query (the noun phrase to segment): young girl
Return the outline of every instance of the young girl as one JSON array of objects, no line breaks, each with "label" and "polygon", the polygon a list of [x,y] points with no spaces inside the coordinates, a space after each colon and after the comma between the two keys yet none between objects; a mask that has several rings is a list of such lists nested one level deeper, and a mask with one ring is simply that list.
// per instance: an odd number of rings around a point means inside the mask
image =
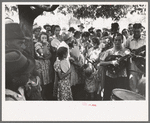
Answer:
[{"label": "young girl", "polygon": [[58,48],[57,52],[57,56],[58,58],[54,64],[54,68],[56,73],[56,76],[58,80],[57,85],[58,92],[57,93],[57,99],[60,100],[65,101],[69,100],[73,100],[72,95],[70,82],[69,79],[70,81],[69,76],[70,78],[69,74],[71,73],[71,70],[69,66],[66,58],[67,58],[68,53],[68,49],[65,47],[61,47],[59,48]]},{"label": "young girl", "polygon": [[52,66],[50,60],[51,55],[50,50],[50,46],[48,42],[48,40],[49,38],[47,33],[43,32],[41,32],[39,36],[39,40],[35,45],[35,51],[37,55],[36,63],[37,69],[40,75],[42,90],[42,95],[43,99],[47,100],[51,98],[50,95],[52,95],[52,92],[50,92],[51,88],[51,84],[49,84],[53,82],[51,81],[52,71]]}]

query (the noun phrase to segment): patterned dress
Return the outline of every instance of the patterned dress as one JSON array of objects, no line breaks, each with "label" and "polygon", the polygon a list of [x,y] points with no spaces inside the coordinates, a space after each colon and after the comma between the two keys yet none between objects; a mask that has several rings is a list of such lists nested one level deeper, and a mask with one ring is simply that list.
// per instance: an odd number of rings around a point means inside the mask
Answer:
[{"label": "patterned dress", "polygon": [[38,71],[40,75],[41,83],[39,84],[43,85],[46,85],[52,82],[52,80],[50,79],[52,76],[52,65],[50,60],[49,60],[51,56],[49,44],[48,42],[40,43],[42,42],[37,42],[35,45],[35,51],[37,52],[38,49],[42,48],[43,54],[44,54],[42,58],[38,58],[36,61],[37,71]]},{"label": "patterned dress", "polygon": [[[57,99],[61,101],[73,100],[72,94],[70,80],[69,82],[70,78],[69,79],[70,75],[69,75],[64,78],[60,80],[61,79],[58,79],[57,87]],[[60,63],[61,63],[58,59],[54,64],[54,68],[56,72],[57,78],[58,78],[58,77],[57,73],[60,72],[62,72],[60,65],[61,67]]]}]

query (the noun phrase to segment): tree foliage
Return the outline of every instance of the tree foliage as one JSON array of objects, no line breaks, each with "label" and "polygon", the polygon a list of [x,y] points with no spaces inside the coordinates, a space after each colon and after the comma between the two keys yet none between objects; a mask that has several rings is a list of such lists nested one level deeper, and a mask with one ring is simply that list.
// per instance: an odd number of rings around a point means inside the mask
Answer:
[{"label": "tree foliage", "polygon": [[146,10],[146,6],[144,5],[60,5],[58,9],[58,13],[59,12],[65,15],[71,13],[73,14],[73,16],[79,19],[82,18],[90,18],[95,19],[100,17],[103,18],[112,18],[114,20],[120,20],[122,18],[126,17],[127,13],[130,12],[132,14],[136,12],[139,14],[145,14]]}]

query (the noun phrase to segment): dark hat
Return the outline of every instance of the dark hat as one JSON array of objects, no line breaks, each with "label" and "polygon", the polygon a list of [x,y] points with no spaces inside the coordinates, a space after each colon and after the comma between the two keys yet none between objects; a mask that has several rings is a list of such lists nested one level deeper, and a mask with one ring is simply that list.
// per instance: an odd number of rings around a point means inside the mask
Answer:
[{"label": "dark hat", "polygon": [[19,39],[30,39],[26,37],[25,36],[22,31],[19,24],[17,23],[7,23],[9,24],[5,24],[5,36],[6,40]]},{"label": "dark hat", "polygon": [[5,24],[12,23],[14,23],[13,19],[9,18],[10,17],[6,17],[5,20]]},{"label": "dark hat", "polygon": [[94,29],[94,27],[91,27],[87,30],[89,31]]},{"label": "dark hat", "polygon": [[12,49],[14,50],[6,50],[5,58],[6,60],[6,73],[12,74],[13,73],[29,73],[34,69],[35,65],[35,63],[31,60],[26,57],[18,50]]},{"label": "dark hat", "polygon": [[77,26],[80,27],[84,28],[83,24],[82,22],[80,25]]},{"label": "dark hat", "polygon": [[49,25],[48,23],[44,25],[43,27],[45,30],[47,26],[51,27],[51,25]]},{"label": "dark hat", "polygon": [[75,29],[72,27],[70,27],[68,31],[73,32],[75,32]]},{"label": "dark hat", "polygon": [[85,31],[82,35],[82,37],[89,37],[90,35],[90,33],[86,31],[86,33]]},{"label": "dark hat", "polygon": [[102,32],[101,29],[97,29],[96,32]]}]

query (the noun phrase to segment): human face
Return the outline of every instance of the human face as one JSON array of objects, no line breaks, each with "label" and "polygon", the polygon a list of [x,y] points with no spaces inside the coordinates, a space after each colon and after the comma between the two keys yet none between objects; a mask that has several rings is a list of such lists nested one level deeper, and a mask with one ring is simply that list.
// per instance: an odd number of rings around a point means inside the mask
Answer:
[{"label": "human face", "polygon": [[25,43],[25,39],[15,39],[13,40],[7,41],[7,45],[6,43],[7,47],[5,48],[12,49],[16,49],[22,52],[26,47],[24,43]]},{"label": "human face", "polygon": [[46,35],[42,34],[40,40],[41,38],[41,42],[46,42],[48,40]]},{"label": "human face", "polygon": [[51,30],[48,30],[46,31],[49,36],[53,35],[52,34]]},{"label": "human face", "polygon": [[68,50],[63,56],[64,59],[67,58],[68,54]]},{"label": "human face", "polygon": [[84,28],[83,27],[79,27],[79,31],[81,31],[82,32]]},{"label": "human face", "polygon": [[35,36],[38,37],[40,33],[41,29],[36,29],[34,32]]},{"label": "human face", "polygon": [[121,45],[123,41],[121,36],[115,36],[114,39],[114,43],[115,47],[121,47]]},{"label": "human face", "polygon": [[61,31],[60,27],[56,27],[54,33],[57,37],[60,33],[60,29]]},{"label": "human face", "polygon": [[127,38],[125,39],[127,39],[129,35],[128,31],[126,29],[125,32],[124,30],[122,34]]},{"label": "human face", "polygon": [[93,47],[94,49],[98,48],[98,47],[97,43],[93,43]]},{"label": "human face", "polygon": [[51,30],[51,27],[50,26],[46,26],[46,30]]},{"label": "human face", "polygon": [[102,34],[99,30],[97,33],[97,37],[100,37],[101,39],[102,35]]},{"label": "human face", "polygon": [[133,25],[132,25],[128,27],[129,34],[132,35],[133,33]]},{"label": "human face", "polygon": [[87,37],[83,37],[83,41],[88,41],[89,40],[89,36]]},{"label": "human face", "polygon": [[138,37],[139,39],[141,35],[141,31],[143,30],[139,29],[135,29],[133,30],[134,34],[134,38],[138,39]]}]

